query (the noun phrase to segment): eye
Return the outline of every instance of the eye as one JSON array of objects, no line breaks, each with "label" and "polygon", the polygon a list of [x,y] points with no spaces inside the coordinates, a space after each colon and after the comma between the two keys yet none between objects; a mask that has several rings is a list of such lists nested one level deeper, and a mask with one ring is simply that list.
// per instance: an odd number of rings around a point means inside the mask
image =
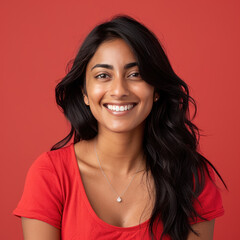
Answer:
[{"label": "eye", "polygon": [[140,73],[139,72],[135,72],[129,75],[131,77],[132,76],[136,78],[140,78]]},{"label": "eye", "polygon": [[109,75],[104,73],[102,73],[94,77],[97,79],[102,79],[106,78],[107,75],[109,78]]}]

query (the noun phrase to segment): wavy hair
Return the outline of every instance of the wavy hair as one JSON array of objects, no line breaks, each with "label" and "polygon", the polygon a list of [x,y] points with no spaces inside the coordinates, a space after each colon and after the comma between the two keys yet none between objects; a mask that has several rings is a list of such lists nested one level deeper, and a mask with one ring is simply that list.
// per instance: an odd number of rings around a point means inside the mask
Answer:
[{"label": "wavy hair", "polygon": [[[60,148],[67,144],[73,136],[75,143],[82,140],[88,140],[94,138],[98,133],[97,122],[90,110],[84,103],[82,90],[86,95],[86,78],[85,80],[86,66],[95,53],[100,44],[111,39],[119,38],[124,40],[128,44],[135,54],[139,67],[140,75],[148,84],[152,85],[160,97],[158,101],[154,103],[151,111],[146,120],[143,139],[144,153],[146,157],[147,173],[149,169],[154,179],[155,189],[155,202],[150,219],[149,232],[152,239],[156,239],[154,233],[153,227],[155,222],[161,221],[163,225],[163,232],[160,239],[165,235],[169,236],[174,240],[182,240],[186,239],[190,231],[196,233],[192,228],[189,222],[189,218],[193,219],[198,216],[203,219],[194,209],[193,204],[203,189],[206,173],[211,178],[208,167],[212,167],[224,184],[226,186],[220,175],[211,163],[203,156],[198,152],[198,147],[200,135],[198,127],[191,121],[196,117],[197,108],[196,103],[193,98],[189,95],[189,90],[187,84],[175,74],[165,53],[157,37],[147,28],[142,24],[131,17],[126,15],[116,15],[110,21],[104,22],[96,26],[84,40],[74,60],[70,64],[69,70],[65,77],[58,83],[55,89],[56,101],[62,111],[71,124],[71,129],[68,135],[63,139],[54,145],[50,150],[55,150]],[[192,104],[194,111],[193,117],[191,119],[189,108],[189,104]]]}]

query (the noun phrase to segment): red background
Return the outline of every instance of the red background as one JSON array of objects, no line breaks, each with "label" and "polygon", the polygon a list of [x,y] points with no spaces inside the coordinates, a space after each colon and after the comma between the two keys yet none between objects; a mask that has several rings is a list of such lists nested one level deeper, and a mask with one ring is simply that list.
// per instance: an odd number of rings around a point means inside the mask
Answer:
[{"label": "red background", "polygon": [[224,206],[226,211],[224,216],[216,220],[215,231],[215,239],[222,240],[239,238],[240,193],[239,188],[240,176],[239,172],[240,166],[239,159],[240,153],[239,138],[240,132],[239,125],[240,121],[239,106],[240,72],[239,68],[240,46],[240,4],[238,0],[170,1],[165,0],[145,1],[133,0],[115,1],[111,0],[91,1],[72,0],[66,1],[32,1],[2,0],[0,4],[0,22],[1,26],[0,49],[1,54],[0,63],[1,147],[1,163],[0,174],[1,200],[0,239],[22,239],[21,220],[11,215],[21,196],[27,171],[32,162],[44,151],[49,150],[52,145],[64,137],[69,129],[69,125],[56,106],[54,98],[54,88],[56,84],[64,75],[67,62],[73,58],[85,36],[96,24],[108,19],[115,14],[122,13],[128,14],[142,22],[154,32],[163,44],[175,71],[190,85],[190,90],[198,105],[198,114],[195,121],[206,136],[201,138],[201,151],[218,169],[229,187],[229,193],[221,186]]}]

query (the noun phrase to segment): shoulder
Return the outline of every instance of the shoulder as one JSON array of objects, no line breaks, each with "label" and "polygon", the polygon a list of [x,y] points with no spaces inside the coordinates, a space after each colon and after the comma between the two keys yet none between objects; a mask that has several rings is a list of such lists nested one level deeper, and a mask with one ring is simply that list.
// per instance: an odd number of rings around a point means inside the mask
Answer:
[{"label": "shoulder", "polygon": [[221,192],[219,187],[217,186],[216,179],[216,175],[212,167],[208,165],[207,169],[209,171],[205,170],[204,175],[205,178],[203,190],[202,191],[198,197],[194,202],[194,208],[199,215],[206,219],[197,218],[197,220],[195,223],[197,222],[201,222],[205,220],[209,221],[221,216],[224,214],[224,210],[222,202]]},{"label": "shoulder", "polygon": [[48,156],[49,159],[53,161],[53,160],[56,161],[60,161],[64,159],[68,159],[72,157],[73,151],[73,143],[72,143],[67,146],[65,146],[56,150],[48,151],[44,153]]},{"label": "shoulder", "polygon": [[199,199],[205,199],[210,197],[211,196],[215,196],[216,198],[216,195],[220,195],[220,190],[217,185],[216,178],[216,174],[212,167],[208,164],[207,165],[207,169],[204,170],[204,185],[203,189],[198,198]]},{"label": "shoulder", "polygon": [[72,162],[74,157],[73,148],[73,143],[69,145],[59,149],[50,151],[46,151],[42,153],[35,159],[30,167],[29,171],[32,172],[43,170],[50,172],[56,173],[57,172],[62,171],[63,168],[66,168],[70,166],[71,160]]}]

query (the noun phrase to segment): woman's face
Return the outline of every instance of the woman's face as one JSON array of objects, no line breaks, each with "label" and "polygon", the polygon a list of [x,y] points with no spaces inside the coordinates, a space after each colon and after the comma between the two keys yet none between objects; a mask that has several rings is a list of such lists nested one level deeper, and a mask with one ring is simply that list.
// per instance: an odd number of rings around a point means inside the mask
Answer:
[{"label": "woman's face", "polygon": [[144,121],[151,111],[154,97],[154,88],[143,80],[139,74],[136,58],[128,45],[121,39],[115,39],[110,41],[104,42],[100,45],[94,55],[89,62],[86,69],[86,85],[87,95],[83,99],[87,105],[89,100],[89,106],[93,115],[98,122],[98,128],[104,128],[114,132],[126,132],[144,126]]}]

